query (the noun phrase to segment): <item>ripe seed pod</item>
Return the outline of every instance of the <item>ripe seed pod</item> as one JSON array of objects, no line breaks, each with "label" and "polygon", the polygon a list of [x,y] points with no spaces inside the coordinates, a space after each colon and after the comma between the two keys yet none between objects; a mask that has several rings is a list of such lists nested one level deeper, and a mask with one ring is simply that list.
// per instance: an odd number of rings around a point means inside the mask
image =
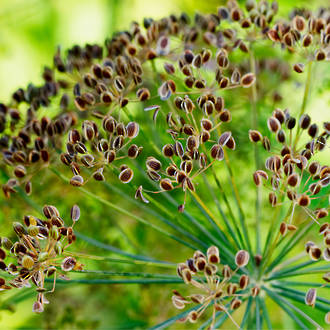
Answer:
[{"label": "ripe seed pod", "polygon": [[274,117],[270,117],[267,121],[267,123],[268,127],[271,132],[275,133],[281,128],[281,124],[278,120],[278,119]]},{"label": "ripe seed pod", "polygon": [[247,275],[243,274],[243,276],[242,274],[239,281],[239,285],[242,290],[246,289],[247,285],[248,287],[249,281],[249,277]]},{"label": "ripe seed pod", "polygon": [[256,79],[254,74],[252,73],[248,73],[244,75],[243,75],[241,79],[241,85],[245,88],[247,88],[251,86],[255,83]]},{"label": "ripe seed pod", "polygon": [[250,141],[256,143],[260,141],[262,141],[262,135],[259,131],[255,130],[249,130],[249,137]]},{"label": "ripe seed pod", "polygon": [[235,262],[236,264],[239,268],[244,267],[246,266],[249,261],[249,254],[248,252],[244,250],[239,250],[241,251],[238,251],[235,257]]},{"label": "ripe seed pod", "polygon": [[294,64],[293,68],[295,72],[299,73],[303,73],[304,71],[305,66],[304,65],[303,63],[298,63]]},{"label": "ripe seed pod", "polygon": [[122,170],[119,175],[119,178],[121,182],[125,183],[125,184],[130,182],[132,179],[134,175],[133,171],[129,168],[125,168],[127,169]]},{"label": "ripe seed pod", "polygon": [[226,279],[232,278],[231,277],[232,275],[230,267],[228,265],[224,265],[222,272],[223,277]]},{"label": "ripe seed pod", "polygon": [[72,177],[70,181],[70,183],[71,185],[79,187],[83,185],[84,183],[83,177],[79,175],[76,175]]},{"label": "ripe seed pod", "polygon": [[216,246],[212,246],[208,248],[207,253],[208,262],[212,264],[215,264],[220,262],[219,250]]},{"label": "ripe seed pod", "polygon": [[313,245],[309,247],[308,253],[311,259],[317,261],[315,260],[319,260],[321,257],[322,253],[321,249],[316,246],[317,245]]},{"label": "ripe seed pod", "polygon": [[172,183],[170,179],[166,178],[165,179],[161,179],[160,181],[160,185],[161,189],[165,191],[169,191],[173,189],[174,188]]},{"label": "ripe seed pod", "polygon": [[223,160],[224,156],[224,152],[222,147],[218,144],[216,144],[212,146],[210,154],[211,154],[211,157],[215,159],[220,161]]},{"label": "ripe seed pod", "polygon": [[242,303],[242,301],[240,299],[236,298],[235,298],[231,301],[230,306],[230,308],[233,310],[239,308]]}]

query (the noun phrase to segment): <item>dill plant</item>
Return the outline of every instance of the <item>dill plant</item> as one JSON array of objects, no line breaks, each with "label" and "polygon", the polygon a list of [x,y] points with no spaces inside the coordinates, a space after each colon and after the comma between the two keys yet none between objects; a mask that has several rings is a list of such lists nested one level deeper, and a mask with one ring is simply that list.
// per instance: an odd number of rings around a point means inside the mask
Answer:
[{"label": "dill plant", "polygon": [[[328,222],[330,167],[319,158],[320,152],[329,156],[327,142],[330,133],[330,123],[320,110],[318,119],[310,117],[309,107],[314,85],[322,80],[329,81],[330,10],[323,7],[314,13],[306,9],[293,9],[288,19],[277,17],[278,5],[274,2],[248,0],[243,7],[233,0],[209,14],[197,14],[192,18],[184,13],[157,20],[146,18],[142,25],[133,22],[127,31],[116,33],[102,45],[88,44],[83,47],[76,45],[63,53],[59,47],[54,56],[52,67],[45,67],[42,75],[44,83],[39,86],[31,84],[14,92],[8,104],[0,103],[1,163],[4,198],[25,203],[34,209],[35,215],[25,215],[22,223],[14,221],[13,232],[1,237],[0,262],[0,282],[3,298],[7,291],[27,290],[32,285],[36,287],[36,297],[32,310],[37,313],[46,312],[55,288],[73,285],[150,284],[150,291],[159,285],[161,290],[173,291],[171,316],[149,325],[156,329],[178,326],[178,322],[202,328],[271,328],[276,319],[268,309],[271,301],[285,312],[298,328],[323,328],[330,322],[330,302],[327,298],[330,278],[330,226]],[[99,221],[86,214],[84,205],[72,207],[70,216],[61,217],[57,207],[48,205],[53,187],[64,201],[66,194],[81,201],[94,200],[112,217],[122,214],[122,222],[132,219],[157,238],[152,244],[137,248],[120,249],[97,238],[100,228],[92,223]],[[303,81],[303,98],[294,103],[294,85],[296,80]],[[169,251],[181,251],[164,255],[159,259],[157,250],[170,245]],[[93,246],[104,250],[103,255],[91,254],[88,249]],[[281,94],[280,84],[292,90],[293,95]],[[16,296],[15,292],[1,304],[4,309]],[[121,222],[123,234],[132,237]],[[84,241],[84,250],[73,247]],[[157,301],[161,306],[168,301]]]}]

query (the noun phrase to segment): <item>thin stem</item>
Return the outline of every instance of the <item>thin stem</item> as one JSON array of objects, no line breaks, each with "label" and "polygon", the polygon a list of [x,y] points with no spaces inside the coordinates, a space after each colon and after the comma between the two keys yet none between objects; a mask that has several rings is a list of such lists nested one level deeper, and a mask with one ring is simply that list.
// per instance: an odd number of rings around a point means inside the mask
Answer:
[{"label": "thin stem", "polygon": [[[256,201],[255,205],[256,215],[256,253],[259,254],[261,253],[260,243],[261,237],[260,227],[261,217],[261,200],[262,202],[261,188],[258,187],[256,194]],[[256,130],[258,127],[258,121],[257,98],[257,87],[255,82],[251,87],[251,123],[252,129]],[[250,70],[256,77],[256,61],[254,55],[252,41],[250,44]],[[254,152],[255,166],[257,170],[261,168],[261,163],[259,155],[259,150],[256,144],[253,144],[254,148]]]}]

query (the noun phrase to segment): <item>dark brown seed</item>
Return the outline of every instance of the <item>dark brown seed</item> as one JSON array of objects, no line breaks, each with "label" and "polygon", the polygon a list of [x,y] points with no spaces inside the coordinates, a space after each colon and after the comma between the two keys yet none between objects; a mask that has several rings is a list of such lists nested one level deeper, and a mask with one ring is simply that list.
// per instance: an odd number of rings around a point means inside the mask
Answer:
[{"label": "dark brown seed", "polygon": [[269,193],[269,202],[273,207],[276,206],[277,202],[277,197],[275,193],[274,192],[270,192],[272,193]]},{"label": "dark brown seed", "polygon": [[299,175],[296,173],[291,174],[288,178],[287,181],[290,186],[295,187],[298,185],[299,181]]},{"label": "dark brown seed", "polygon": [[305,207],[309,206],[310,202],[310,198],[305,194],[301,195],[298,199],[298,204],[301,206]]},{"label": "dark brown seed", "polygon": [[169,191],[173,189],[174,188],[170,179],[165,178],[165,179],[160,180],[160,186],[162,190]]},{"label": "dark brown seed", "polygon": [[211,157],[215,159],[220,161],[223,160],[224,156],[224,152],[221,146],[222,145],[216,144],[212,146],[210,153]]},{"label": "dark brown seed", "polygon": [[256,79],[254,74],[252,73],[248,73],[244,75],[243,75],[241,79],[241,85],[245,88],[247,88],[251,86],[255,83]]},{"label": "dark brown seed", "polygon": [[294,64],[293,68],[295,72],[299,73],[303,73],[304,71],[304,67],[305,67],[303,63],[298,63]]},{"label": "dark brown seed", "polygon": [[139,126],[138,124],[134,122],[129,122],[131,123],[128,123],[126,127],[127,135],[130,138],[134,138],[138,135],[139,131]]},{"label": "dark brown seed", "polygon": [[223,122],[227,122],[231,121],[231,115],[230,111],[229,111],[226,109],[224,109],[224,110],[220,112],[219,117],[219,119]]},{"label": "dark brown seed", "polygon": [[262,136],[260,132],[255,130],[249,130],[249,138],[251,142],[255,142],[255,143],[260,141],[262,140]]},{"label": "dark brown seed", "polygon": [[133,171],[129,168],[128,168],[124,169],[124,170],[120,172],[119,177],[120,181],[121,181],[126,184],[127,183],[128,183],[132,180],[133,176]]},{"label": "dark brown seed", "polygon": [[242,274],[239,281],[239,285],[242,290],[246,289],[247,285],[248,287],[249,281],[249,277],[247,275],[243,274],[243,276]]},{"label": "dark brown seed", "polygon": [[271,132],[276,133],[281,127],[281,125],[277,118],[273,117],[270,117],[267,122],[268,127]]}]

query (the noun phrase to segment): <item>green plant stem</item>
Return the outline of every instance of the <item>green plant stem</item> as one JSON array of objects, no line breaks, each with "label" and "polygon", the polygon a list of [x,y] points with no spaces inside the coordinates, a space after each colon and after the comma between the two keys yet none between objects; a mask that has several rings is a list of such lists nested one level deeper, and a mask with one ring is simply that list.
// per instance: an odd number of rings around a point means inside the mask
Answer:
[{"label": "green plant stem", "polygon": [[283,299],[272,291],[263,286],[262,285],[262,289],[264,289],[267,293],[269,297],[285,311],[295,322],[299,325],[300,329],[308,330],[308,329],[304,323],[294,314],[290,308],[287,308],[286,304],[285,303],[285,299],[283,302]]},{"label": "green plant stem", "polygon": [[[260,244],[261,236],[260,228],[261,216],[261,208],[262,198],[261,189],[262,188],[258,187],[256,193],[256,202],[255,206],[256,212],[256,253],[259,254],[261,253],[261,242]],[[257,130],[258,128],[258,121],[257,98],[257,87],[255,82],[251,87],[251,99],[252,97],[251,104],[251,123],[252,129]],[[250,56],[250,70],[257,78],[256,69],[256,61],[254,55],[252,42],[251,41],[249,50]],[[254,148],[254,153],[256,171],[261,168],[261,163],[258,148],[256,144],[253,144]]]}]

